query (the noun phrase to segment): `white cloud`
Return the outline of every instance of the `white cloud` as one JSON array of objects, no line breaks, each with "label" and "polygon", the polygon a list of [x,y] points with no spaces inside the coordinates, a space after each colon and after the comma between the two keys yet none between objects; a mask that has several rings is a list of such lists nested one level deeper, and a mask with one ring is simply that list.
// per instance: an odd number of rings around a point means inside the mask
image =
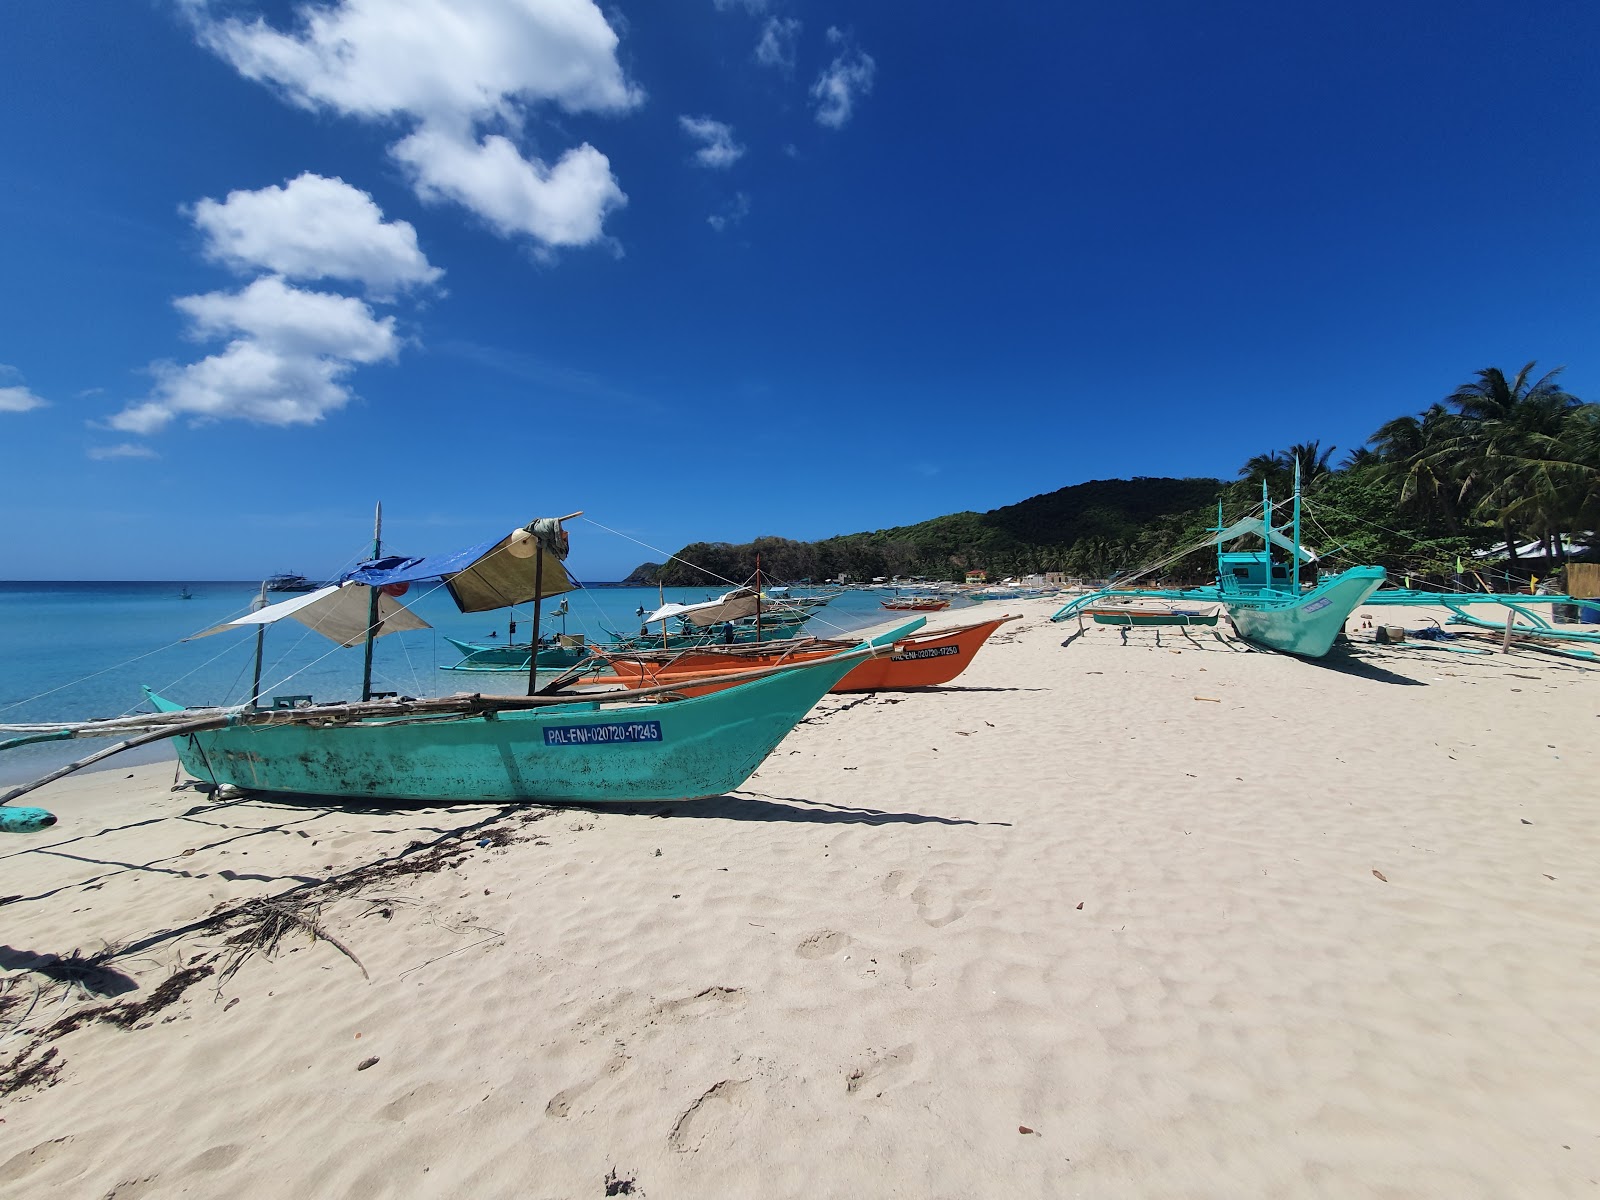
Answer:
[{"label": "white cloud", "polygon": [[47,406],[47,402],[32,392],[27,386],[17,385],[0,387],[0,413],[20,413]]},{"label": "white cloud", "polygon": [[694,153],[693,161],[699,165],[715,169],[728,168],[744,154],[746,148],[733,141],[732,126],[708,117],[691,117],[679,116],[679,124],[683,131],[701,144]]},{"label": "white cloud", "polygon": [[537,160],[524,159],[507,138],[493,134],[481,142],[434,129],[422,129],[392,148],[392,154],[412,171],[417,194],[425,200],[450,200],[469,208],[503,235],[528,234],[551,246],[587,245],[603,237],[603,220],[612,209],[626,205],[626,198],[610,171],[607,157],[587,143],[567,152],[552,168]]},{"label": "white cloud", "polygon": [[760,64],[778,69],[786,75],[793,73],[796,63],[796,44],[802,25],[798,19],[790,18],[770,17],[764,25],[754,53],[755,60]]},{"label": "white cloud", "polygon": [[529,101],[550,101],[569,111],[624,111],[643,97],[626,79],[616,57],[617,37],[592,0],[343,0],[298,8],[299,27],[293,34],[275,30],[262,19],[214,18],[208,0],[189,0],[203,42],[249,78],[278,86],[296,104],[368,119],[403,117],[459,123],[506,115]]},{"label": "white cloud", "polygon": [[847,35],[831,26],[827,32],[828,40],[840,48],[840,52],[818,78],[810,93],[817,106],[816,119],[819,124],[835,129],[840,128],[850,120],[857,99],[871,92],[875,74],[875,61],[853,44]]},{"label": "white cloud", "polygon": [[160,457],[156,451],[146,445],[126,442],[107,446],[90,447],[86,452],[88,457],[95,460],[132,459],[152,459]]},{"label": "white cloud", "polygon": [[299,281],[333,278],[357,281],[378,299],[388,299],[407,288],[434,283],[444,272],[430,265],[418,246],[414,228],[405,221],[384,221],[382,211],[368,194],[336,178],[331,179],[307,172],[281,186],[269,186],[255,191],[233,190],[222,203],[206,197],[193,207],[193,221],[206,240],[206,256],[239,270],[264,270]]},{"label": "white cloud", "polygon": [[213,293],[178,298],[174,304],[191,319],[196,337],[232,339],[222,351],[190,365],[157,364],[157,386],[149,399],[124,409],[109,420],[112,428],[138,434],[154,433],[182,415],[201,420],[241,419],[269,425],[311,424],[347,403],[351,394],[342,381],[355,366],[394,358],[399,345],[392,318],[377,319],[366,304],[354,298],[294,288],[278,277],[264,277],[237,293]]},{"label": "white cloud", "polygon": [[729,226],[740,223],[749,214],[751,206],[749,196],[743,192],[738,192],[721,213],[713,214],[707,218],[708,223],[719,233]]},{"label": "white cloud", "polygon": [[[214,15],[211,0],[185,0],[202,41],[248,78],[274,86],[296,105],[372,121],[403,122],[414,131],[391,150],[411,171],[418,194],[430,199],[447,198],[476,212],[503,234],[527,234],[560,246],[599,241],[605,215],[626,200],[603,154],[586,144],[565,153],[554,166],[521,152],[505,134],[518,135],[533,105],[551,103],[569,112],[623,113],[642,102],[642,92],[627,80],[616,55],[618,37],[592,0],[343,0],[299,7],[296,30],[285,33],[257,19]],[[472,178],[458,182],[453,174],[464,167]],[[482,126],[501,131],[485,137]]]}]

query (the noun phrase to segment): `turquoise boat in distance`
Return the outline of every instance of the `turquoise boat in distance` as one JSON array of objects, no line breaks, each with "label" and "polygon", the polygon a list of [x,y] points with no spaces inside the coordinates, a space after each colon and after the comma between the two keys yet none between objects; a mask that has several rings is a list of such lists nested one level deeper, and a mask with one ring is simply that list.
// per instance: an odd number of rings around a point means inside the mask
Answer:
[{"label": "turquoise boat in distance", "polygon": [[[459,662],[440,668],[445,670],[464,671],[513,671],[526,672],[529,666],[530,644],[500,644],[492,642],[466,642],[445,635],[445,640],[462,653],[463,657]],[[588,646],[581,641],[566,645],[546,640],[540,646],[537,665],[539,669],[567,669],[591,655]]]},{"label": "turquoise boat in distance", "polygon": [[[1211,587],[1180,589],[1106,588],[1074,599],[1051,616],[1054,621],[1064,621],[1117,596],[1222,606],[1241,638],[1271,650],[1313,660],[1327,655],[1353,611],[1382,586],[1387,574],[1381,566],[1355,566],[1308,588],[1301,583],[1303,567],[1316,562],[1316,556],[1299,544],[1300,486],[1297,464],[1291,524],[1273,527],[1273,506],[1263,484],[1262,515],[1224,526],[1219,503],[1218,526],[1212,530],[1217,553],[1217,583]],[[1228,543],[1251,535],[1263,538],[1263,549],[1256,551],[1227,551]],[[1290,562],[1274,562],[1273,545],[1289,550]]]}]

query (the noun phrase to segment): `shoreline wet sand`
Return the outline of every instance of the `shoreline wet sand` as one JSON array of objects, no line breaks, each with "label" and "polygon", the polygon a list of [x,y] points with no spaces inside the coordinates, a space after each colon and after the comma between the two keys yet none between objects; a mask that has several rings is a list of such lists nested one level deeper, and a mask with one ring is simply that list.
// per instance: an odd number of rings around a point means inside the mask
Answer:
[{"label": "shoreline wet sand", "polygon": [[4,1059],[33,1081],[1,1097],[0,1195],[318,1194],[363,1196],[802,1195],[1577,1195],[1600,1179],[1600,1105],[1590,1084],[1600,1047],[1588,991],[1596,969],[1600,668],[1529,653],[1479,656],[1366,642],[1320,664],[1250,652],[1201,630],[1132,633],[1046,621],[1052,601],[1008,602],[1026,620],[1004,628],[954,684],[922,693],[827,696],[739,792],[712,800],[611,809],[468,806],[339,807],[172,792],[170,762],[70,779],[38,794],[62,824],[0,845]]}]

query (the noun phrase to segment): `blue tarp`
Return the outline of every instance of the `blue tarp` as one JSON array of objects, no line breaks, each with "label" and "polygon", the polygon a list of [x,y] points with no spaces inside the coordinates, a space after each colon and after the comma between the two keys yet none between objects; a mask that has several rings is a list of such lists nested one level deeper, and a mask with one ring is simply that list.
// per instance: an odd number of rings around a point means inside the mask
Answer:
[{"label": "blue tarp", "polygon": [[442,580],[462,612],[488,611],[566,592],[577,586],[568,576],[561,562],[567,543],[558,526],[553,530],[555,553],[544,539],[553,533],[540,533],[537,552],[524,557],[508,547],[516,537],[526,538],[522,531],[459,551],[419,558],[394,556],[364,562],[341,578],[383,589]]},{"label": "blue tarp", "polygon": [[390,556],[365,562],[341,577],[341,581],[352,581],[375,587],[403,583],[414,583],[444,579],[468,568],[495,548],[504,539],[494,538],[467,549],[420,558],[416,557]]}]

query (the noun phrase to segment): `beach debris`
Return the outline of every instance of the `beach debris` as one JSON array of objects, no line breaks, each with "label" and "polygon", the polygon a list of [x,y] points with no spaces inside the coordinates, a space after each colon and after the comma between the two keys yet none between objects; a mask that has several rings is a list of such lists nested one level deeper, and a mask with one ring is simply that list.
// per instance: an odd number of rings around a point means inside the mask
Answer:
[{"label": "beach debris", "polygon": [[1374,868],[1371,873],[1375,877],[1379,880],[1387,883],[1388,881],[1387,877],[1380,871]]},{"label": "beach debris", "polygon": [[604,1181],[605,1191],[605,1196],[630,1195],[635,1194],[635,1179],[619,1177],[614,1166],[608,1172]]},{"label": "beach debris", "polygon": [[1024,1125],[1018,1125],[1018,1131],[1020,1135],[1031,1135],[1038,1136],[1037,1131]]},{"label": "beach debris", "polygon": [[269,958],[275,954],[283,938],[297,928],[309,934],[313,942],[325,941],[350,959],[361,971],[364,978],[370,979],[369,973],[354,952],[319,924],[321,902],[311,899],[268,899],[249,902],[236,911],[232,924],[243,927],[227,941],[234,949],[222,971],[219,982],[226,983],[252,955],[258,952]]},{"label": "beach debris", "polygon": [[364,1071],[377,1064],[381,1059],[377,1056],[372,1056],[359,1063],[356,1068],[357,1072]]},{"label": "beach debris", "polygon": [[33,1041],[9,1061],[0,1067],[0,1097],[33,1088],[49,1088],[59,1081],[60,1072],[64,1064],[55,1045],[45,1048],[41,1054],[35,1054],[43,1043]]},{"label": "beach debris", "polygon": [[655,848],[653,857],[662,857],[662,852],[660,848]]},{"label": "beach debris", "polygon": [[1521,818],[1521,823],[1525,825],[1531,825],[1534,823],[1529,820],[1525,818]]},{"label": "beach debris", "polygon": [[1084,902],[1080,902],[1076,906],[1076,910],[1082,910],[1084,907]]},{"label": "beach debris", "polygon": [[1220,698],[1216,698],[1201,696],[1196,696],[1192,698],[1197,701],[1219,703],[1221,702]]},{"label": "beach debris", "polygon": [[1545,878],[1552,881],[1556,881],[1556,877],[1547,873],[1543,873]]}]

